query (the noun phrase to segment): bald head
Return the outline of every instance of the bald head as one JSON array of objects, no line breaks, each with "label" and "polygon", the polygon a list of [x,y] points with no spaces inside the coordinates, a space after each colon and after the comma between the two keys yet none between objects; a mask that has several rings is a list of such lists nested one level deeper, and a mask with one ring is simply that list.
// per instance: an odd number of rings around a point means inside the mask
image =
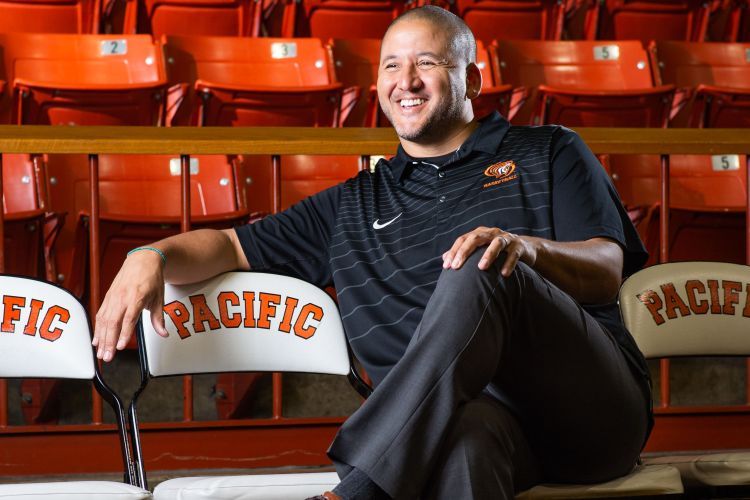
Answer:
[{"label": "bald head", "polygon": [[392,22],[386,32],[386,35],[395,26],[405,21],[411,21],[418,20],[428,22],[438,30],[447,34],[450,41],[451,49],[455,55],[461,58],[465,64],[476,62],[476,42],[473,34],[463,20],[454,14],[442,8],[432,5],[428,5],[421,7],[408,10],[403,13]]}]

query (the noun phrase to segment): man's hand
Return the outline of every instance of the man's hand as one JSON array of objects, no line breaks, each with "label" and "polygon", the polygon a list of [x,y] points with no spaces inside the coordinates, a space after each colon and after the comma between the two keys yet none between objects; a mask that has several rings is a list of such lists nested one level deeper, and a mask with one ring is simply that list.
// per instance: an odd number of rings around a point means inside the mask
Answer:
[{"label": "man's hand", "polygon": [[478,265],[480,269],[487,270],[497,258],[500,253],[506,251],[507,257],[500,273],[506,277],[511,274],[519,260],[533,267],[536,261],[538,251],[537,238],[516,235],[497,228],[479,227],[457,239],[450,249],[443,254],[443,269],[459,269],[470,255],[480,247],[487,247]]},{"label": "man's hand", "polygon": [[125,348],[131,337],[142,310],[146,309],[150,310],[152,324],[159,335],[166,337],[168,334],[165,327],[163,313],[163,296],[164,292],[163,263],[161,258],[157,253],[147,250],[141,250],[128,256],[109,289],[97,314],[94,336],[92,344],[97,348],[97,357],[107,362],[113,360],[115,349],[120,350]]}]

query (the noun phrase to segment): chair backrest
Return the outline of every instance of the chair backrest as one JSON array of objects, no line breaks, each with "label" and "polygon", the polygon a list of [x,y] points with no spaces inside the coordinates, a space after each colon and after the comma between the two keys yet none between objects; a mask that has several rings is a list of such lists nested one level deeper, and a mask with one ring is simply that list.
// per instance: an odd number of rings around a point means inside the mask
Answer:
[{"label": "chair backrest", "polygon": [[0,359],[0,377],[41,377],[92,380],[95,376],[95,367],[88,316],[80,302],[65,289],[42,281],[14,276],[0,275],[0,285],[3,291],[3,318],[0,327]]},{"label": "chair backrest", "polygon": [[652,40],[704,41],[706,35],[710,10],[710,3],[703,0],[605,0],[597,3],[593,12],[595,19],[588,24],[590,31],[586,37],[590,39],[613,40],[638,40],[646,44]]},{"label": "chair backrest", "polygon": [[658,70],[657,83],[674,84],[679,87],[695,87],[701,84],[750,89],[750,43],[690,42],[668,41],[659,41],[650,45],[650,49],[656,60]]},{"label": "chair backrest", "polygon": [[0,36],[0,43],[4,48],[6,68],[12,79],[17,107],[16,123],[23,124],[132,125],[161,125],[166,81],[163,59],[158,46],[146,35],[71,35],[9,34]]},{"label": "chair backrest", "polygon": [[[613,97],[633,91],[646,91],[654,88],[648,55],[639,41],[500,41],[497,48],[501,76],[503,83],[529,88],[529,99],[516,116],[516,122],[520,124],[531,123],[537,104],[537,88],[542,85],[574,93],[601,93],[600,97]],[[590,112],[596,113],[596,106],[590,106]],[[604,96],[602,91],[609,92],[609,96]]]},{"label": "chair backrest", "polygon": [[303,0],[299,2],[287,2],[285,10],[282,31],[283,36],[288,37],[312,36],[323,39],[338,38],[381,38],[392,21],[403,11],[405,2],[394,0]]},{"label": "chair backrest", "polygon": [[658,71],[657,78],[663,82],[689,88],[690,95],[694,97],[673,121],[676,126],[690,125],[694,126],[740,128],[750,126],[750,43],[668,42],[651,43],[650,49],[653,57],[657,62]]},{"label": "chair backrest", "polygon": [[91,329],[88,315],[81,302],[67,290],[47,282],[24,277],[0,275],[0,286],[4,292],[2,322],[0,326],[0,378],[35,377],[85,380],[92,381],[97,391],[110,406],[115,416],[122,457],[125,482],[145,488],[146,482],[141,463],[139,448],[132,450],[128,434],[124,407],[120,398],[102,379],[91,343]]},{"label": "chair backrest", "polygon": [[0,33],[18,33],[22,32],[35,33],[99,33],[98,27],[100,4],[100,0],[0,0]]},{"label": "chair backrest", "polygon": [[259,36],[262,11],[261,2],[254,0],[138,0],[127,2],[124,15],[124,33],[147,33],[157,38],[164,34],[173,35],[212,36]]},{"label": "chair backrest", "polygon": [[532,88],[542,84],[562,88],[585,90],[620,90],[653,88],[652,76],[649,70],[649,60],[647,52],[639,42],[633,41],[560,41],[556,42],[536,41],[500,41],[497,48],[501,74],[503,83],[526,86]]},{"label": "chair backrest", "polygon": [[564,16],[564,3],[556,0],[456,0],[455,5],[456,12],[469,26],[477,39],[481,39],[488,44],[494,40],[557,40],[561,39]]},{"label": "chair backrest", "polygon": [[335,303],[325,292],[310,284],[290,277],[260,273],[229,272],[199,284],[165,287],[164,314],[169,337],[163,339],[153,330],[148,310],[141,317],[142,329],[139,333],[142,360],[151,376],[162,376],[192,373],[214,373],[238,371],[291,371],[349,375],[350,360],[342,324]]},{"label": "chair backrest", "polygon": [[[199,124],[211,126],[224,125],[271,125],[330,126],[338,124],[338,110],[342,86],[336,83],[328,52],[319,39],[196,37],[164,36],[162,41],[169,66],[169,81],[174,84],[180,83],[195,87],[201,101],[187,88],[180,109],[193,109],[193,123],[201,114]],[[178,111],[183,115],[188,112]]]},{"label": "chair backrest", "polygon": [[358,39],[332,39],[328,45],[331,51],[337,79],[346,86],[358,86],[361,90],[361,96],[356,105],[348,117],[345,125],[358,126],[367,126],[366,118],[369,112],[368,107],[378,110],[378,106],[375,89],[378,72],[381,40],[376,38]]},{"label": "chair backrest", "polygon": [[640,349],[647,358],[686,356],[706,356],[723,355],[750,356],[750,266],[713,262],[683,262],[651,266],[633,275],[624,282],[619,293],[620,309],[625,325],[633,336]]}]

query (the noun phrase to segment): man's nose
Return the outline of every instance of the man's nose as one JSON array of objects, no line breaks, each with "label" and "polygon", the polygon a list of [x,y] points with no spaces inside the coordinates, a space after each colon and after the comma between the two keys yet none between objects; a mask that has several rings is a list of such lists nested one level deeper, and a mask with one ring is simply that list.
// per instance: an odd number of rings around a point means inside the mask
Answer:
[{"label": "man's nose", "polygon": [[398,76],[398,88],[403,91],[408,91],[417,89],[422,87],[423,83],[415,66],[411,65],[407,65],[402,68]]}]

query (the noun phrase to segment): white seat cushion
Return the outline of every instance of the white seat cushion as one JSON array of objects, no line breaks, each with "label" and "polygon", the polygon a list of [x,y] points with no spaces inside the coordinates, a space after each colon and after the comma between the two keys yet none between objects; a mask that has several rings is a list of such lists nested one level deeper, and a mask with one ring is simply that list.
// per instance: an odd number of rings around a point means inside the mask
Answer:
[{"label": "white seat cushion", "polygon": [[154,500],[160,500],[270,500],[302,500],[309,497],[321,494],[325,491],[333,489],[339,482],[339,478],[335,472],[319,473],[303,473],[260,475],[187,477],[172,479],[159,484],[154,490]]},{"label": "white seat cushion", "polygon": [[558,484],[548,484],[540,485],[523,492],[516,496],[516,500],[559,499],[579,499],[603,497],[632,497],[652,495],[680,494],[684,492],[678,469],[667,465],[638,466],[631,474],[604,483],[580,485]]},{"label": "white seat cushion", "polygon": [[750,485],[750,452],[727,452],[721,453],[698,454],[651,457],[643,459],[648,464],[665,464],[675,466],[679,471],[686,485],[735,486]]},{"label": "white seat cushion", "polygon": [[0,484],[0,499],[39,500],[51,499],[58,500],[87,500],[107,499],[120,500],[148,500],[152,498],[152,494],[146,490],[129,484],[106,481],[72,481],[68,482],[27,483],[17,484]]}]

